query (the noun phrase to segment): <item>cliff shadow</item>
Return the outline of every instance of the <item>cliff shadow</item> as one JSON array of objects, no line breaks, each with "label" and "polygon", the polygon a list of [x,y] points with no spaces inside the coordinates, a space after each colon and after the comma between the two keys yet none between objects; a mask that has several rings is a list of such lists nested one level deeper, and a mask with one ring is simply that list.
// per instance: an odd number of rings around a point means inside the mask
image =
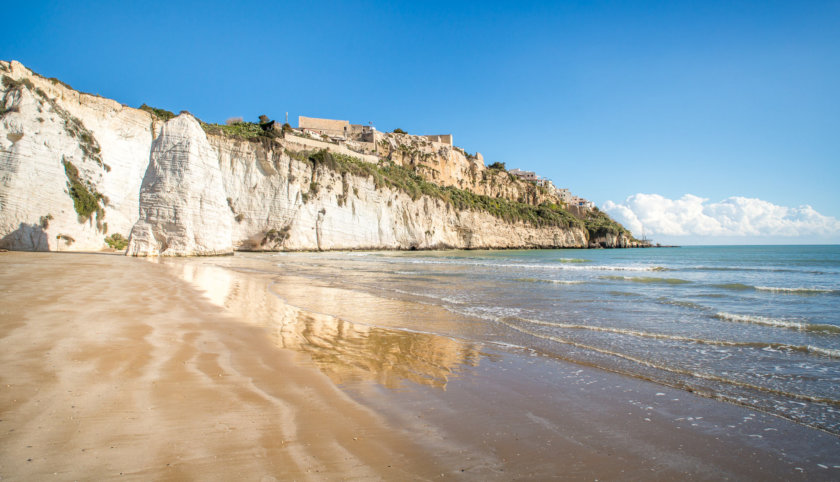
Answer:
[{"label": "cliff shadow", "polygon": [[11,250],[26,251],[50,251],[47,234],[41,226],[36,224],[28,224],[21,222],[18,228],[0,239],[0,248]]}]

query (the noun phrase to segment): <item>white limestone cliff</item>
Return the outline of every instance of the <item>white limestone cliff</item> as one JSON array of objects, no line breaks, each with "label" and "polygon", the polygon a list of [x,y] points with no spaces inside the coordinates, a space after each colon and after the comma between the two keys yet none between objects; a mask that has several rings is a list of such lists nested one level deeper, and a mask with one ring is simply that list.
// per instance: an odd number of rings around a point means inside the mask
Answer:
[{"label": "white limestone cliff", "polygon": [[[15,61],[0,63],[0,75],[3,81],[0,93],[0,248],[31,250],[99,250],[105,247],[104,238],[108,232],[127,234],[137,218],[139,186],[147,164],[152,137],[152,119],[149,113],[123,106],[115,101],[75,91],[55,80],[44,79]],[[100,194],[99,211],[87,218],[80,217],[75,208],[65,162],[71,164],[78,173],[78,181],[91,192]]]},{"label": "white limestone cliff", "polygon": [[152,144],[150,160],[140,191],[139,219],[131,230],[127,254],[134,256],[184,256],[232,254],[231,215],[225,199],[217,153],[210,145],[198,121],[190,114],[183,113],[164,124],[159,137]]},{"label": "white limestone cliff", "polygon": [[[298,145],[304,140],[260,137],[246,139],[207,133],[193,116],[185,113],[165,123],[153,114],[93,95],[80,93],[54,79],[45,79],[15,62],[0,62],[0,75],[3,79],[0,107],[0,248],[31,250],[101,250],[107,233],[131,234],[127,254],[138,256],[216,255],[241,250],[421,249],[444,248],[539,248],[631,245],[625,236],[606,235],[591,239],[583,228],[551,227],[502,220],[484,211],[459,210],[439,197],[411,196],[396,187],[376,184],[373,178],[356,171],[356,175],[313,162],[291,152],[312,147]],[[444,148],[401,135],[393,135],[392,143],[376,146],[383,163],[394,162],[441,186],[456,186],[481,194],[538,204],[542,195],[531,185],[485,168],[480,156],[468,157],[455,148]],[[359,156],[360,162],[377,162],[377,156]]]},{"label": "white limestone cliff", "polygon": [[458,211],[440,199],[422,196],[414,200],[406,193],[387,187],[377,188],[373,179],[340,173],[322,166],[317,168],[288,156],[281,143],[234,140],[220,136],[210,136],[210,141],[219,153],[222,173],[231,214],[234,218],[233,236],[236,249],[250,250],[426,249],[437,248],[515,248],[584,247],[588,244],[582,229],[551,227],[539,228],[522,222],[507,223],[483,211]]}]

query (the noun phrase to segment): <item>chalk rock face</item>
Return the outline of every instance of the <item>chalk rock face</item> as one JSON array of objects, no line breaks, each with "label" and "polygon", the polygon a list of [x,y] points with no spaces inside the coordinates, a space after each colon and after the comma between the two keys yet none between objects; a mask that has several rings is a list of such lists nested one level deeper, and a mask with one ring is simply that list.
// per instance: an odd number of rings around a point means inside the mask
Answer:
[{"label": "chalk rock face", "polygon": [[459,211],[439,199],[423,196],[413,199],[406,193],[387,187],[377,187],[372,177],[362,177],[315,166],[289,157],[281,144],[246,141],[211,135],[209,140],[219,154],[223,184],[234,219],[232,232],[233,244],[238,250],[333,250],[356,249],[523,248],[586,247],[586,234],[579,228],[537,227],[520,222],[512,223],[504,222],[486,212],[474,211]]},{"label": "chalk rock face", "polygon": [[140,217],[131,232],[127,254],[134,256],[184,256],[229,254],[233,251],[231,229],[232,214],[227,202],[220,172],[218,155],[208,142],[206,135],[194,117],[185,113],[168,121],[163,127],[160,135],[153,143],[148,167],[141,186],[139,203]]},{"label": "chalk rock face", "polygon": [[[147,164],[152,137],[152,118],[147,112],[123,106],[115,101],[75,91],[57,81],[43,78],[16,62],[0,62],[0,203],[0,248],[41,251],[98,250],[105,248],[104,236],[115,233],[127,235],[137,218],[137,201],[142,176]],[[96,211],[84,217],[76,211],[71,186],[73,180],[95,198]]]}]

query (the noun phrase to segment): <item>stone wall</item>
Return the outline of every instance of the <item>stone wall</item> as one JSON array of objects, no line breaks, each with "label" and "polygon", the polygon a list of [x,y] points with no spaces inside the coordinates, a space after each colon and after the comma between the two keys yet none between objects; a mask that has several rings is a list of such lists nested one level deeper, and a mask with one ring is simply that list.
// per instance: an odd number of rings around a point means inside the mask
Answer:
[{"label": "stone wall", "polygon": [[309,129],[321,132],[328,135],[345,136],[350,130],[350,121],[316,118],[311,118],[303,116],[299,116],[298,126],[301,128]]},{"label": "stone wall", "polygon": [[453,135],[449,134],[444,135],[430,135],[422,136],[434,142],[442,143],[451,147],[453,146]]},{"label": "stone wall", "polygon": [[[356,157],[364,161],[373,163],[375,164],[379,162],[379,157],[374,155],[363,154],[350,149],[345,146],[331,142],[323,141],[287,134],[285,138],[285,142],[291,150],[301,150],[326,149],[332,152]],[[357,143],[369,148],[373,144],[361,143]]]}]

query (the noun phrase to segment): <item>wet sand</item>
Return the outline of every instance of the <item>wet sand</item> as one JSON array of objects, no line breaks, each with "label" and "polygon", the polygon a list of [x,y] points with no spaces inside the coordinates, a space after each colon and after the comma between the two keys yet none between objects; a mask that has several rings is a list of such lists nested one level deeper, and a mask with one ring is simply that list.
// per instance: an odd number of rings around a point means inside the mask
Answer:
[{"label": "wet sand", "polygon": [[175,259],[160,263],[111,255],[0,252],[0,478],[30,480],[57,475],[59,479],[133,477],[137,479],[424,479],[443,478],[503,480],[512,478],[623,479],[833,479],[840,473],[839,438],[774,417],[677,390],[520,350],[405,330],[406,321],[420,315],[437,323],[471,323],[434,307],[383,299],[302,279],[261,273],[246,259]]},{"label": "wet sand", "polygon": [[294,363],[294,353],[278,349],[263,329],[230,318],[184,281],[171,277],[162,267],[145,261],[109,255],[6,253],[0,254],[0,292],[3,296],[0,323],[0,474],[4,479],[41,480],[56,474],[60,480],[87,478],[99,479],[129,475],[141,479],[258,479],[271,475],[281,479],[331,478],[402,478],[433,475],[412,440],[394,433],[378,415],[351,400],[317,369]]}]

